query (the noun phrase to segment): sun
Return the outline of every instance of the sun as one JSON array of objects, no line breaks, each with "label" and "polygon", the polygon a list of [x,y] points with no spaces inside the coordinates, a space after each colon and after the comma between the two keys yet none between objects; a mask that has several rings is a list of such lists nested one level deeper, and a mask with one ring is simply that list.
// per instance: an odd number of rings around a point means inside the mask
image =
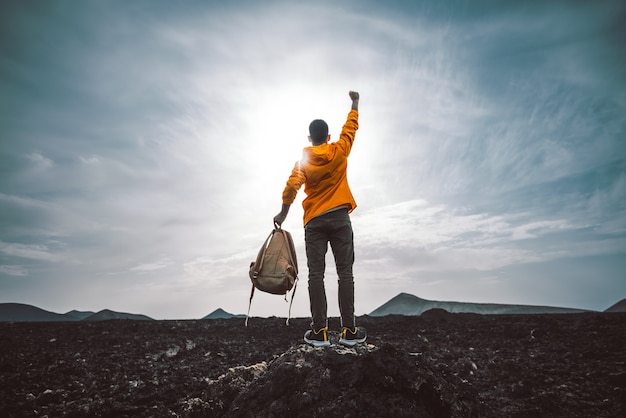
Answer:
[{"label": "sun", "polygon": [[[308,126],[311,121],[318,118],[325,119],[331,128],[331,140],[337,140],[343,123],[342,119],[346,116],[349,109],[349,104],[347,91],[344,106],[346,110],[340,111],[336,102],[341,101],[337,97],[332,101],[328,98],[328,94],[317,92],[311,87],[294,84],[286,84],[278,88],[257,91],[253,100],[254,105],[247,107],[245,115],[246,126],[250,128],[248,134],[255,137],[250,149],[246,154],[250,166],[258,166],[259,161],[263,161],[263,173],[258,174],[269,178],[279,174],[285,180],[294,164],[301,156],[303,148],[310,145],[308,141]],[[288,173],[284,173],[287,166]]]},{"label": "sun", "polygon": [[[313,119],[324,119],[328,124],[332,142],[337,141],[351,107],[351,101],[348,94],[349,89],[319,89],[291,83],[279,87],[260,89],[247,95],[246,105],[241,109],[244,128],[245,146],[239,154],[238,166],[246,172],[245,176],[249,181],[246,187],[260,199],[266,200],[270,194],[278,199],[294,166],[301,158],[303,148],[311,145],[308,139],[308,126]],[[360,140],[361,133],[357,132],[357,137],[353,154],[355,158],[350,158],[348,175],[351,186],[359,187],[359,180],[369,176],[367,168],[372,148]],[[302,188],[298,194],[295,205],[306,196]]]}]

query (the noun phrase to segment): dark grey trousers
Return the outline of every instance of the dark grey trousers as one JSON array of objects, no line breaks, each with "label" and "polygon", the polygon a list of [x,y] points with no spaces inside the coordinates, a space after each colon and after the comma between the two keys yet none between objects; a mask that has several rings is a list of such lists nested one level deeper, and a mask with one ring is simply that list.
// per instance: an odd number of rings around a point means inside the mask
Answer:
[{"label": "dark grey trousers", "polygon": [[354,290],[353,269],[354,257],[353,232],[349,215],[345,208],[314,217],[305,227],[305,237],[307,261],[309,273],[309,292],[312,320],[311,327],[316,331],[327,326],[327,301],[324,283],[325,265],[325,258],[329,242],[334,256],[338,278],[338,299],[342,326],[351,328],[355,327],[354,308]]}]

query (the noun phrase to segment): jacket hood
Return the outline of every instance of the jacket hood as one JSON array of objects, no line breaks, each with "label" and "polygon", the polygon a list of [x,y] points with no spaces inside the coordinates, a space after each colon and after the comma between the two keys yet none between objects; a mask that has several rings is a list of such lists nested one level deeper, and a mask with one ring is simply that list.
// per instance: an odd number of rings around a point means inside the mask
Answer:
[{"label": "jacket hood", "polygon": [[334,158],[336,150],[336,148],[331,146],[327,143],[315,146],[311,146],[304,148],[303,153],[303,162],[306,162],[312,165],[319,166],[326,164]]}]

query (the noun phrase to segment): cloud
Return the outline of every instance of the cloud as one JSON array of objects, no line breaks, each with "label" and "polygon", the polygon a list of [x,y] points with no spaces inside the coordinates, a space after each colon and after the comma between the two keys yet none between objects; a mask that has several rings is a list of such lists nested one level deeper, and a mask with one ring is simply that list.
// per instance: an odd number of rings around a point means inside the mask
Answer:
[{"label": "cloud", "polygon": [[28,275],[28,271],[21,266],[17,265],[0,265],[0,274],[5,274],[11,276],[21,277],[26,276]]},{"label": "cloud", "polygon": [[[582,248],[571,244],[560,234],[579,231],[583,226],[572,225],[566,220],[536,220],[535,215],[526,213],[491,215],[483,213],[470,213],[443,205],[432,205],[423,200],[414,200],[379,208],[360,214],[355,214],[353,221],[355,227],[359,252],[368,267],[368,276],[374,278],[381,275],[385,277],[401,275],[410,281],[421,271],[465,271],[469,270],[490,271],[505,267],[529,263],[537,263],[558,258],[573,257],[588,253]],[[555,240],[559,243],[553,250],[544,244],[536,245],[545,240]]]},{"label": "cloud", "polygon": [[79,156],[79,158],[80,162],[86,165],[99,165],[101,162],[101,158],[96,155],[92,155],[87,157],[83,156]]},{"label": "cloud", "polygon": [[25,156],[31,163],[35,172],[39,172],[44,171],[54,166],[54,162],[50,159],[45,157],[39,153],[35,152],[28,154]]},{"label": "cloud", "polygon": [[0,253],[1,253],[7,256],[42,261],[57,261],[60,259],[60,255],[56,253],[48,246],[40,244],[31,244],[9,243],[0,241]]},{"label": "cloud", "polygon": [[167,257],[152,263],[147,263],[138,265],[130,269],[131,272],[147,273],[166,268],[172,265],[173,261]]},{"label": "cloud", "polygon": [[248,276],[249,263],[252,261],[252,253],[237,253],[219,258],[208,256],[200,256],[183,264],[183,268],[187,278],[193,283],[197,283],[201,282],[206,285],[215,286],[222,286],[226,285],[230,282],[236,281],[240,283],[245,283]]},{"label": "cloud", "polygon": [[623,213],[626,212],[626,172],[621,172],[609,180],[609,184],[605,186],[596,188],[586,201],[586,208],[591,220],[603,219],[610,218],[603,222],[597,227],[602,229],[602,232],[612,234],[623,234],[626,230],[626,218],[619,216],[612,216],[611,214]]},{"label": "cloud", "polygon": [[575,229],[564,220],[557,220],[555,221],[545,221],[531,222],[514,228],[512,232],[512,240],[518,240],[536,238],[547,233],[562,230],[568,230]]}]

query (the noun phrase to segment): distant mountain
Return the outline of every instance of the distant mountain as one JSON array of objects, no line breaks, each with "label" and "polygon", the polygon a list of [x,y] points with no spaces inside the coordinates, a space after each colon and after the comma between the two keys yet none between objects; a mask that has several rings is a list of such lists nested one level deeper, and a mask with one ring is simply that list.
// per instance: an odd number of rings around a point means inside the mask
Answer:
[{"label": "distant mountain", "polygon": [[12,303],[0,303],[0,322],[51,322],[55,321],[70,322],[80,321],[84,320],[89,321],[96,321],[112,319],[152,320],[149,316],[142,315],[116,312],[106,309],[96,313],[89,311],[81,311],[73,310],[63,314],[51,312],[28,304]]},{"label": "distant mountain", "polygon": [[100,321],[118,319],[143,320],[153,321],[154,319],[144,315],[138,314],[125,313],[117,312],[106,309],[104,309],[87,317],[82,320],[85,321]]},{"label": "distant mountain", "polygon": [[540,306],[496,304],[484,303],[449,302],[425,300],[411,294],[401,293],[370,313],[370,316],[383,316],[391,314],[413,316],[420,315],[424,312],[433,309],[443,309],[451,313],[503,314],[537,314],[560,313],[572,313],[589,312],[585,310],[568,308]]},{"label": "distant mountain", "polygon": [[222,319],[237,318],[241,318],[246,316],[244,315],[237,314],[237,315],[229,313],[220,308],[219,308],[202,318],[203,319]]},{"label": "distant mountain", "polygon": [[626,299],[622,299],[622,300],[616,303],[604,311],[605,312],[626,312]]},{"label": "distant mountain", "polygon": [[69,319],[70,319],[78,321],[82,320],[94,314],[96,312],[90,311],[83,311],[71,310],[63,315]]},{"label": "distant mountain", "polygon": [[68,321],[68,317],[64,315],[44,310],[40,308],[31,305],[18,303],[0,303],[0,321],[5,322],[40,322],[63,321]]}]

